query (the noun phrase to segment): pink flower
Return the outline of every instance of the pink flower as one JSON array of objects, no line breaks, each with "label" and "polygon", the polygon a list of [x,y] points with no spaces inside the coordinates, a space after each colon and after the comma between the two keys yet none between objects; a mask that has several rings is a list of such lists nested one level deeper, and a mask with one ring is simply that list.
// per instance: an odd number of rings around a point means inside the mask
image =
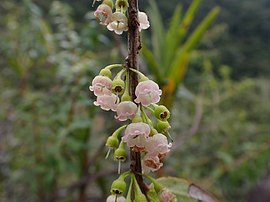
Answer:
[{"label": "pink flower", "polygon": [[162,92],[159,88],[158,84],[151,80],[145,80],[147,81],[140,82],[137,86],[135,90],[135,94],[137,97],[135,100],[136,103],[140,103],[145,106],[149,106],[151,103],[155,103],[159,102],[160,98],[160,96],[162,93]]},{"label": "pink flower", "polygon": [[163,163],[161,163],[159,158],[158,157],[158,156],[150,154],[151,153],[148,153],[144,156],[142,164],[143,173],[149,173],[149,171],[155,171],[159,169],[163,166]]},{"label": "pink flower", "polygon": [[146,29],[150,27],[150,22],[149,24],[148,18],[146,14],[147,13],[141,12],[139,10],[138,15],[138,19],[140,24],[139,29],[140,32],[142,29]]},{"label": "pink flower", "polygon": [[105,4],[102,4],[98,6],[96,11],[94,13],[95,17],[99,19],[100,20],[100,24],[102,24],[106,25],[110,22],[111,14],[112,16],[112,11],[111,7]]},{"label": "pink flower", "polygon": [[130,119],[130,120],[135,116],[137,109],[137,105],[134,103],[130,101],[122,101],[124,102],[120,102],[117,107],[116,110],[117,115],[114,117],[120,121],[124,121],[128,119]]},{"label": "pink flower", "polygon": [[126,142],[129,147],[133,148],[133,150],[137,152],[142,151],[144,150],[147,139],[149,136],[150,132],[150,128],[147,124],[142,122],[137,122],[139,123],[132,123],[128,125],[125,131],[125,135],[123,137],[123,142]]},{"label": "pink flower", "polygon": [[116,108],[119,102],[119,98],[114,94],[108,95],[104,94],[106,95],[97,96],[97,101],[94,102],[94,105],[99,106],[104,110],[109,111],[109,110],[116,111]]},{"label": "pink flower", "polygon": [[122,196],[110,195],[106,200],[106,202],[126,202],[126,198]]},{"label": "pink flower", "polygon": [[114,13],[113,13],[111,17],[110,22],[107,26],[107,29],[111,31],[113,31],[117,34],[119,35],[123,33],[123,31],[127,31],[128,29],[128,23],[126,15],[120,12],[116,12]]},{"label": "pink flower", "polygon": [[151,137],[149,137],[147,142],[146,143],[145,148],[147,152],[152,154],[153,155],[159,156],[159,155],[163,156],[167,154],[170,151],[171,143],[168,143],[167,137],[165,135],[158,133]]},{"label": "pink flower", "polygon": [[97,96],[106,95],[104,94],[109,95],[113,92],[111,92],[112,86],[112,80],[109,78],[105,76],[101,76],[99,75],[95,77],[92,82],[92,86],[89,87],[89,90],[95,92],[93,93]]},{"label": "pink flower", "polygon": [[163,188],[160,192],[159,190],[158,196],[161,202],[171,202],[176,201],[176,197],[169,189],[165,188]]}]

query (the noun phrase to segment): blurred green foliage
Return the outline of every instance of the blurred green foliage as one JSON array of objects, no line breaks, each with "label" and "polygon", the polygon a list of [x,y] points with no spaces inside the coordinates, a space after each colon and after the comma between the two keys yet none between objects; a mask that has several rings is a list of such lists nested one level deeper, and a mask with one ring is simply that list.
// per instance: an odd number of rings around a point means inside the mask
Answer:
[{"label": "blurred green foliage", "polygon": [[[114,114],[106,116],[92,104],[94,97],[88,91],[88,87],[94,75],[104,66],[115,61],[125,61],[120,54],[125,52],[118,38],[98,25],[91,12],[89,1],[56,1],[24,0],[20,1],[2,0],[0,7],[0,140],[0,201],[85,201],[103,201],[108,194],[111,175],[116,174],[113,162],[103,160],[105,153],[103,146],[105,137],[116,127],[114,122],[110,122]],[[252,33],[258,33],[258,28],[251,27],[268,15],[264,10],[270,5],[266,1],[260,0],[263,4],[253,3],[248,0],[237,3],[231,2],[227,4],[220,0],[219,4],[223,9],[216,25],[206,32],[198,44],[199,48],[190,52],[188,70],[186,76],[181,78],[182,85],[175,88],[172,125],[173,129],[172,134],[175,146],[167,160],[165,170],[168,174],[191,179],[214,193],[223,201],[245,201],[247,193],[268,168],[270,119],[270,80],[263,78],[232,80],[232,76],[239,78],[243,75],[264,75],[270,59],[262,56],[267,53],[267,47],[260,49],[268,44],[268,39],[261,35],[267,35],[269,26],[266,24],[261,27],[260,36]],[[177,38],[172,29],[178,29],[181,13],[186,13],[186,0],[183,7],[174,5],[173,0],[169,4],[164,1],[157,1],[158,5],[151,4],[151,10],[161,11],[160,20],[152,22],[151,29],[157,31],[160,27],[154,23],[161,23],[164,30],[154,37],[145,32],[145,41],[153,40],[152,46],[160,71],[164,71],[163,67],[172,63],[173,54],[179,46],[172,38]],[[253,9],[254,15],[259,12],[261,17],[245,21],[250,12],[242,12],[240,17],[236,20],[227,12],[234,9],[238,10],[244,8],[248,10]],[[193,15],[205,16],[213,2],[205,4],[202,0],[201,8],[193,10]],[[193,31],[203,18],[195,17],[188,27]],[[164,72],[157,73],[153,68],[149,70],[162,84]],[[173,17],[171,23],[161,16]],[[237,57],[225,57],[227,52]],[[191,31],[180,29],[185,32],[189,37]],[[150,6],[145,2],[141,2],[145,7]],[[192,20],[186,14],[186,21]],[[166,43],[161,46],[162,38]],[[249,30],[243,33],[243,27]],[[244,36],[247,40],[238,40]],[[220,19],[228,19],[225,23]],[[188,41],[184,37],[182,42]],[[243,57],[238,57],[241,52]],[[242,26],[244,20],[246,25]]]}]

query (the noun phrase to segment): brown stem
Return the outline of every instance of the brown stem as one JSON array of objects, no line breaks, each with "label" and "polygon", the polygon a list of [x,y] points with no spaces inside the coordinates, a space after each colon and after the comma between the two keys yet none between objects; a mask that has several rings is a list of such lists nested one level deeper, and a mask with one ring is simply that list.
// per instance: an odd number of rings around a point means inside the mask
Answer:
[{"label": "brown stem", "polygon": [[[139,69],[139,52],[141,48],[139,29],[138,12],[138,0],[129,0],[128,17],[128,25],[129,29],[128,32],[128,56],[126,62],[128,68]],[[139,175],[142,173],[141,162],[141,156],[139,152],[135,152],[131,150],[130,151],[130,157],[131,161],[130,166],[131,171],[133,172],[135,176],[140,188],[142,192],[146,195],[148,189],[146,185],[144,184],[143,180],[142,175]],[[136,97],[135,96],[135,89],[138,83],[138,78],[137,74],[131,71],[129,71],[130,90],[130,94],[133,101]],[[133,196],[134,198],[134,193]]]}]

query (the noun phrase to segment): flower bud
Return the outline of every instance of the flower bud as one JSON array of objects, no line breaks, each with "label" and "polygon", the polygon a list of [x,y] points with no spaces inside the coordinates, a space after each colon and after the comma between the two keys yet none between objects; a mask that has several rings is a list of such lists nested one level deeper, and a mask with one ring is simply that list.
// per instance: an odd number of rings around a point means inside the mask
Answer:
[{"label": "flower bud", "polygon": [[105,68],[101,70],[99,74],[99,75],[104,76],[111,78],[112,74],[111,70],[106,68]]},{"label": "flower bud", "polygon": [[103,0],[102,4],[105,4],[108,5],[112,10],[114,6],[113,1],[114,0]]},{"label": "flower bud", "polygon": [[122,94],[124,92],[125,86],[125,82],[121,79],[117,78],[113,80],[112,85],[112,91],[117,94]]},{"label": "flower bud", "polygon": [[161,120],[164,121],[165,121],[170,118],[170,111],[163,105],[156,105],[154,110],[154,114],[156,118]]},{"label": "flower bud", "polygon": [[129,5],[127,0],[116,0],[116,1],[115,5],[117,10],[120,11],[122,11],[124,14],[126,12]]},{"label": "flower bud", "polygon": [[136,179],[135,178],[134,176],[133,179],[133,183],[135,196],[134,194],[134,201],[137,202],[148,202],[148,201],[145,195],[142,193],[140,188],[138,184]]},{"label": "flower bud", "polygon": [[164,121],[158,120],[157,122],[157,126],[156,127],[159,133],[167,133],[168,131],[171,127],[168,121]]},{"label": "flower bud", "polygon": [[121,176],[113,182],[111,186],[111,193],[115,195],[119,196],[123,195],[126,190],[126,183],[122,177]]},{"label": "flower bud", "polygon": [[111,135],[113,136],[110,136],[108,137],[106,142],[106,146],[110,148],[117,148],[119,143],[119,141],[117,137],[118,136]]},{"label": "flower bud", "polygon": [[161,189],[158,193],[158,195],[160,202],[173,202],[177,201],[176,198],[176,197],[168,188],[165,188]]},{"label": "flower bud", "polygon": [[114,159],[120,161],[125,161],[127,156],[127,155],[126,151],[124,147],[124,143],[122,142],[121,142],[119,147],[117,147],[119,148],[115,150],[114,155]]}]

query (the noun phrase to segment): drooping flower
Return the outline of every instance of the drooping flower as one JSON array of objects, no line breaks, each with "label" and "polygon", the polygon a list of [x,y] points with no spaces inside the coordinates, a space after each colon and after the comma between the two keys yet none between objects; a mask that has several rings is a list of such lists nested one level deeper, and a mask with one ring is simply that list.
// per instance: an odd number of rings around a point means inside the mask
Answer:
[{"label": "drooping flower", "polygon": [[110,195],[106,200],[106,202],[126,202],[126,198],[122,196]]},{"label": "drooping flower", "polygon": [[163,202],[172,202],[176,201],[176,196],[167,188],[163,188],[163,189],[159,191],[158,196],[160,201]]},{"label": "drooping flower", "polygon": [[99,75],[95,77],[92,82],[92,86],[89,87],[89,90],[95,92],[93,93],[97,96],[105,95],[109,95],[113,92],[111,92],[112,86],[112,81],[109,77]]},{"label": "drooping flower", "polygon": [[102,4],[98,6],[96,11],[94,13],[95,17],[99,19],[100,20],[100,24],[106,25],[109,24],[111,16],[112,16],[112,11],[111,7],[105,4]]},{"label": "drooping flower", "polygon": [[158,133],[151,137],[149,137],[147,142],[146,143],[145,148],[147,152],[157,156],[161,155],[161,156],[166,154],[170,151],[171,145],[171,143],[168,143],[167,137],[165,135]]},{"label": "drooping flower", "polygon": [[128,119],[132,119],[135,115],[137,110],[137,105],[134,103],[130,101],[122,101],[124,102],[120,102],[117,106],[116,111],[117,115],[114,117],[120,121],[124,121]]},{"label": "drooping flower", "polygon": [[142,29],[148,29],[150,26],[150,22],[149,24],[148,18],[146,14],[147,13],[141,12],[139,10],[138,15],[138,19],[140,24],[139,29],[140,32]]},{"label": "drooping flower", "polygon": [[141,122],[137,122],[139,123],[132,123],[128,125],[125,131],[125,135],[123,137],[123,142],[127,143],[128,146],[132,148],[134,149],[132,150],[138,152],[144,150],[147,139],[149,136],[150,132],[150,128],[148,124]]},{"label": "drooping flower", "polygon": [[122,31],[127,31],[128,29],[128,21],[126,15],[120,12],[117,12],[116,10],[116,12],[112,14],[110,21],[110,22],[107,26],[108,30],[113,31],[117,34],[120,35],[124,32]]},{"label": "drooping flower", "polygon": [[140,103],[145,106],[149,106],[150,104],[159,102],[160,98],[160,96],[162,93],[162,92],[159,88],[158,84],[151,80],[145,80],[147,81],[143,81],[138,84],[135,90],[135,94],[137,98],[134,100],[136,103]]},{"label": "drooping flower", "polygon": [[163,163],[161,163],[159,157],[155,155],[153,155],[149,153],[147,153],[144,157],[142,163],[142,169],[144,173],[148,173],[150,171],[155,171],[159,169],[163,166]]},{"label": "drooping flower", "polygon": [[116,111],[116,108],[119,102],[119,98],[114,94],[108,95],[104,94],[106,95],[97,96],[97,101],[94,102],[94,105],[99,106],[104,110],[109,111],[109,110]]}]

